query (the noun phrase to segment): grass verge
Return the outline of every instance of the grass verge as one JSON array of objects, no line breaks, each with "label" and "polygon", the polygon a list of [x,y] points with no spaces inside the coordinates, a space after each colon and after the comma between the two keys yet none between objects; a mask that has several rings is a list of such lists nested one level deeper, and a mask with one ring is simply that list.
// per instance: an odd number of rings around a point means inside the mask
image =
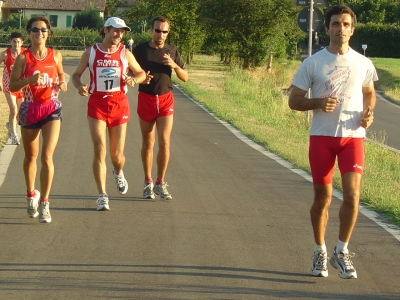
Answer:
[{"label": "grass verge", "polygon": [[371,58],[371,59],[376,67],[379,79],[376,83],[376,88],[384,92],[385,97],[389,99],[397,104],[400,104],[400,60],[391,58]]}]

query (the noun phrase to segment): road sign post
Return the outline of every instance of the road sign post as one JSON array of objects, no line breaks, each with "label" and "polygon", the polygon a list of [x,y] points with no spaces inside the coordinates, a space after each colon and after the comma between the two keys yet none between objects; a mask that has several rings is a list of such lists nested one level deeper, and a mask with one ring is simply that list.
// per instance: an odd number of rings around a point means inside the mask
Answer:
[{"label": "road sign post", "polygon": [[[314,0],[313,2],[313,6],[318,7],[327,7],[328,5],[328,1],[326,0]],[[299,6],[309,6],[310,0],[294,0],[293,3],[294,5]]]},{"label": "road sign post", "polygon": [[[319,9],[314,10],[314,6],[320,6],[325,7],[328,5],[327,0],[294,0],[294,5],[301,6],[305,6],[309,5],[309,9],[305,8],[299,13],[298,18],[298,25],[304,32],[308,32],[309,34],[308,56],[312,55],[313,31],[315,30],[316,32],[322,29],[323,23],[323,16]],[[311,91],[312,90],[308,89],[307,98],[311,98]],[[310,115],[307,110],[307,121],[309,121]]]},{"label": "road sign post", "polygon": [[362,48],[364,52],[364,57],[365,55],[365,51],[367,48],[367,44],[362,44]]}]

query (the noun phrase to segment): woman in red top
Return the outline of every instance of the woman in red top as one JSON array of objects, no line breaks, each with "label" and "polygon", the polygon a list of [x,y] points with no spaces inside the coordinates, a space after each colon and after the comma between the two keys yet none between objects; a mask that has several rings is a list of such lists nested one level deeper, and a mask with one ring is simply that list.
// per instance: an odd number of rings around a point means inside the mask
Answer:
[{"label": "woman in red top", "polygon": [[23,100],[23,95],[21,91],[15,92],[10,92],[9,86],[11,71],[13,67],[15,59],[19,54],[26,49],[22,47],[23,41],[23,37],[21,33],[17,32],[13,32],[10,36],[10,43],[11,47],[0,53],[0,63],[4,62],[4,66],[2,82],[3,82],[3,87],[0,87],[0,91],[3,90],[9,106],[9,120],[6,124],[8,131],[8,136],[11,140],[13,145],[18,145],[20,144],[16,129],[17,122],[16,118],[20,105]]},{"label": "woman in red top", "polygon": [[[28,22],[26,28],[30,43],[30,47],[18,56],[14,64],[9,87],[10,91],[14,92],[22,89],[24,96],[19,112],[19,125],[21,125],[21,135],[25,153],[23,166],[27,191],[28,215],[33,218],[39,216],[39,222],[46,223],[52,222],[49,207],[49,196],[54,174],[53,154],[59,138],[61,117],[61,103],[58,99],[59,90],[65,92],[67,88],[62,65],[62,56],[60,52],[46,47],[46,43],[49,33],[53,36],[49,20],[42,16],[34,16]],[[36,162],[39,151],[39,140],[40,132],[42,136],[41,166],[40,175],[40,192],[34,188],[37,166]]]}]

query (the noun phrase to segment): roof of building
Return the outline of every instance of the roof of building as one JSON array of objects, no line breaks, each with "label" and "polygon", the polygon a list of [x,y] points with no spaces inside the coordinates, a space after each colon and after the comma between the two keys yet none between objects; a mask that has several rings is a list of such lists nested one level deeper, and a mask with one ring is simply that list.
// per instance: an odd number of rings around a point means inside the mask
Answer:
[{"label": "roof of building", "polygon": [[24,9],[57,10],[61,10],[74,11],[83,10],[88,8],[90,4],[98,11],[104,11],[106,4],[106,0],[3,0],[3,8],[18,9]]}]

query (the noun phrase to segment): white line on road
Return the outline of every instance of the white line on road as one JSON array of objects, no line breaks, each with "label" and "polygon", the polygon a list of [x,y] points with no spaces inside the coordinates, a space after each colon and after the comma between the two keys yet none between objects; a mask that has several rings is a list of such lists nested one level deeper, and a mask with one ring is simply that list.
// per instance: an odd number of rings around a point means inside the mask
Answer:
[{"label": "white line on road", "polygon": [[8,168],[10,164],[12,158],[16,149],[17,145],[13,145],[10,143],[11,139],[8,139],[6,144],[4,146],[0,153],[0,187],[1,187],[5,179]]}]

